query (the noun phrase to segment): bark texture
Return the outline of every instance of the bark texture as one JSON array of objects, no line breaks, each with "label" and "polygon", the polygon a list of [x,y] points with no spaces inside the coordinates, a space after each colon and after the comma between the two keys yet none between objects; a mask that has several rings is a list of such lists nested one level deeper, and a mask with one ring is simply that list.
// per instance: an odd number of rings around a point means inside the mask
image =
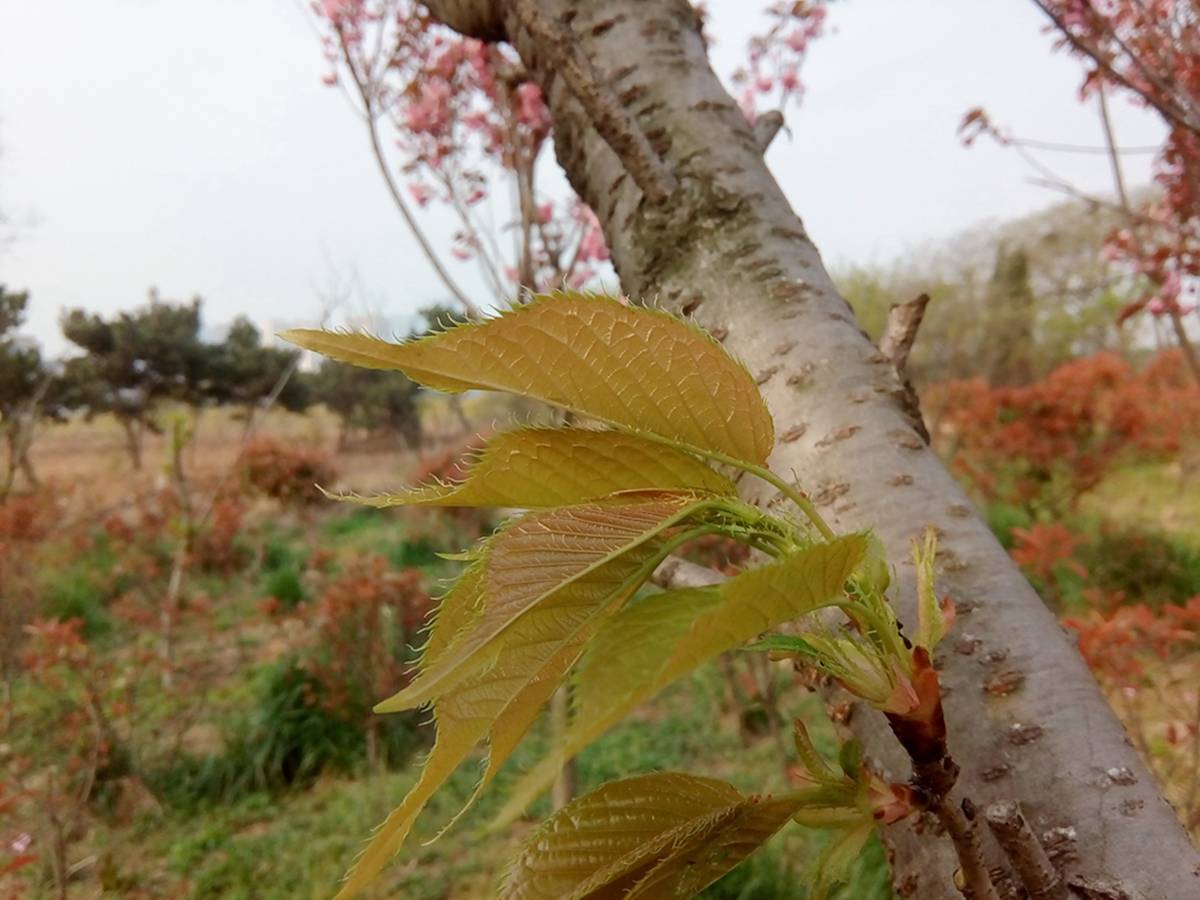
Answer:
[{"label": "bark texture", "polygon": [[[804,227],[766,167],[752,129],[711,70],[695,13],[685,0],[538,1],[541,8],[569,31],[679,184],[668,203],[649,203],[538,44],[500,0],[455,0],[444,19],[504,24],[502,29],[546,94],[554,118],[556,155],[575,189],[600,217],[625,292],[695,316],[755,373],[776,420],[778,443],[770,465],[779,473],[793,472],[824,513],[841,531],[874,527],[898,570],[893,592],[903,620],[915,621],[910,541],[930,523],[940,529],[939,584],[958,603],[959,621],[939,653],[951,750],[964,769],[957,789],[980,805],[1018,800],[1035,832],[1052,844],[1051,857],[1080,896],[1180,900],[1200,897],[1200,861],[1068,638],[904,414],[904,389],[890,361],[868,341],[834,287]],[[887,829],[898,892],[925,900],[957,899],[951,844],[903,825]],[[882,717],[862,709],[850,721],[871,754],[898,779],[908,768]],[[1001,852],[988,834],[984,851],[999,863]],[[777,499],[762,491],[751,496],[768,505]],[[852,195],[845,214],[855,215]]]}]

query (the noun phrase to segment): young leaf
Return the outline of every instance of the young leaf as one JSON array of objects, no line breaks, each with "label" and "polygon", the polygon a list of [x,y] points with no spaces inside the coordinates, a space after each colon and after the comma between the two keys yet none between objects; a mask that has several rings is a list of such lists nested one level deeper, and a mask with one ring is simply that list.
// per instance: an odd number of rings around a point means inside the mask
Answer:
[{"label": "young leaf", "polygon": [[284,333],[283,338],[337,360],[371,368],[402,370],[411,380],[442,391],[493,390],[525,395],[628,430],[648,434],[695,450],[719,453],[753,465],[762,465],[773,447],[773,423],[751,374],[716,342],[696,327],[664,312],[628,307],[611,298],[564,292],[539,297],[484,322],[462,324],[420,339],[394,343],[367,335],[300,329]]},{"label": "young leaf", "polygon": [[838,833],[835,838],[818,859],[814,868],[815,878],[807,896],[812,900],[825,900],[834,884],[845,879],[850,868],[857,859],[876,828],[876,824],[868,819],[859,822]]},{"label": "young leaf", "polygon": [[479,564],[480,609],[467,628],[460,631],[435,661],[422,664],[417,678],[402,691],[375,707],[377,712],[393,712],[421,705],[446,692],[494,659],[504,631],[553,593],[638,547],[684,519],[703,510],[712,501],[692,494],[653,493],[616,500],[531,512],[512,521],[488,542]]},{"label": "young leaf", "polygon": [[913,559],[916,567],[918,603],[918,632],[917,645],[923,647],[932,652],[949,629],[952,612],[943,609],[937,600],[934,581],[934,566],[937,542],[936,531],[931,526],[925,530],[923,545],[913,539]]},{"label": "young leaf", "polygon": [[740,646],[758,634],[841,598],[844,583],[863,558],[866,540],[860,535],[849,535],[829,544],[817,545],[759,569],[749,571],[712,587],[667,592],[652,596],[624,609],[605,624],[586,653],[576,678],[574,722],[551,755],[534,767],[513,788],[493,827],[510,822],[551,783],[563,760],[579,752],[634,708],[684,674],[722,652]]},{"label": "young leaf", "polygon": [[818,782],[830,782],[838,780],[839,776],[832,768],[814,745],[806,727],[800,718],[793,721],[793,736],[798,759],[810,778]]},{"label": "young leaf", "polygon": [[[620,607],[644,580],[656,563],[662,547],[654,542],[641,545],[554,592],[504,634],[495,664],[464,680],[433,702],[438,735],[417,783],[376,832],[370,843],[349,873],[338,898],[351,898],[372,882],[404,842],[423,806],[486,736],[491,744],[487,765],[475,795],[492,779],[607,616]],[[467,604],[455,604],[442,612],[425,653],[443,654],[450,641],[446,636]],[[469,569],[463,579],[477,578],[477,570]],[[465,593],[468,597],[473,587],[469,580]]]},{"label": "young leaf", "polygon": [[516,863],[501,893],[502,900],[598,900],[615,897],[630,900],[666,900],[691,898],[757,849],[786,823],[796,804],[796,800],[747,797],[726,783],[714,779],[671,773],[638,776],[610,783],[573,802],[549,819],[534,835]]},{"label": "young leaf", "polygon": [[568,428],[539,428],[506,432],[493,437],[460,483],[431,483],[406,490],[366,496],[350,495],[336,498],[380,508],[403,505],[461,507],[490,506],[528,508],[564,506],[592,501],[620,492],[643,490],[687,490],[729,496],[736,494],[733,483],[690,454],[627,433]]}]

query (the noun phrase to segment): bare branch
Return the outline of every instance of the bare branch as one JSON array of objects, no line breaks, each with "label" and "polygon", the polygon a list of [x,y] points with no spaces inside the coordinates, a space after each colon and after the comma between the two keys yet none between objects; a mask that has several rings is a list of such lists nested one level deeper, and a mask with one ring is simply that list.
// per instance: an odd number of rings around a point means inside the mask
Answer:
[{"label": "bare branch", "polygon": [[665,589],[678,589],[710,586],[724,580],[724,576],[712,570],[677,556],[670,556],[661,564],[652,577],[652,582]]},{"label": "bare branch", "polygon": [[676,179],[663,163],[640,128],[623,109],[607,84],[601,81],[569,30],[546,14],[539,6],[537,0],[513,0],[512,8],[520,24],[538,44],[539,50],[545,54],[555,74],[561,76],[572,94],[583,107],[596,130],[621,161],[626,170],[648,200],[656,207],[667,202],[677,188]]},{"label": "bare branch", "polygon": [[907,371],[908,358],[930,299],[929,295],[923,293],[915,299],[902,304],[895,304],[890,307],[886,326],[878,344],[881,355],[891,362],[900,385],[898,399],[911,423],[926,444],[931,441],[920,407],[919,396]]},{"label": "bare branch", "polygon": [[985,817],[990,830],[1004,851],[1017,875],[1029,893],[1030,900],[1069,900],[1069,893],[1066,885],[1022,813],[1018,804],[1012,800],[991,804],[986,810]]},{"label": "bare branch", "polygon": [[906,380],[907,361],[930,299],[929,294],[923,293],[916,298],[905,303],[892,305],[889,310],[886,326],[878,344],[881,354],[889,360],[903,380]]},{"label": "bare branch", "polygon": [[784,115],[778,110],[770,110],[756,117],[752,125],[752,131],[754,139],[760,150],[764,154],[785,123]]},{"label": "bare branch", "polygon": [[483,316],[481,309],[461,290],[445,268],[405,202],[385,157],[379,136],[377,107],[369,83],[355,65],[343,32],[339,27],[337,34],[343,57],[364,107],[364,118],[367,125],[372,152],[390,195],[422,251],[440,279],[464,310],[469,318],[480,320]]}]

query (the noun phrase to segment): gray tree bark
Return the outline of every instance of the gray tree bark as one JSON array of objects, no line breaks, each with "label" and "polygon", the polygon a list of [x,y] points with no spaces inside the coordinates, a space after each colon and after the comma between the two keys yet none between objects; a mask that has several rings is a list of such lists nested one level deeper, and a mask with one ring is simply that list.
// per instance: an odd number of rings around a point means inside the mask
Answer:
[{"label": "gray tree bark", "polygon": [[[903,620],[915,621],[910,541],[932,523],[940,532],[939,585],[958,603],[959,620],[940,656],[952,752],[964,768],[959,790],[980,806],[1017,800],[1079,897],[1184,900],[1200,896],[1200,859],[1104,700],[1074,646],[916,430],[895,370],[867,339],[830,279],[803,225],[766,167],[751,127],[712,71],[695,12],[685,0],[539,1],[538,6],[569,34],[628,118],[640,128],[678,186],[665,204],[651,205],[552,63],[562,48],[547,48],[503,0],[427,0],[436,16],[467,34],[510,41],[545,94],[553,115],[556,155],[574,188],[600,218],[624,291],[695,317],[755,373],[777,424],[778,443],[770,464],[777,473],[796,472],[801,485],[840,531],[872,528],[884,542],[898,571],[893,590]],[[902,825],[886,829],[898,893],[927,900],[959,898],[951,880],[955,864],[949,841]],[[881,717],[863,709],[849,720],[871,755],[896,777],[907,775],[907,763]],[[843,172],[848,196],[846,215],[853,215],[854,172]],[[999,849],[988,837],[987,852],[999,860]],[[756,492],[764,505],[775,500],[769,493]]]}]

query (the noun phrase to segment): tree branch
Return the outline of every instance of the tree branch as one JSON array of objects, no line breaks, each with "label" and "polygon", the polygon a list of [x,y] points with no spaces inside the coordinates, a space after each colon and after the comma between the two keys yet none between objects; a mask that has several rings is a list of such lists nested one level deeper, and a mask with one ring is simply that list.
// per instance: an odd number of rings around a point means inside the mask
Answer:
[{"label": "tree branch", "polygon": [[930,444],[930,437],[920,407],[919,396],[907,371],[908,358],[914,344],[930,298],[928,294],[923,293],[913,300],[900,304],[895,304],[890,307],[886,326],[878,344],[880,354],[891,363],[900,384],[899,400],[913,426],[926,444]]},{"label": "tree branch", "polygon": [[482,312],[457,285],[436,254],[404,200],[389,167],[379,138],[377,109],[369,86],[355,65],[343,32],[339,27],[337,34],[344,61],[364,106],[363,111],[372,152],[391,198],[408,226],[418,245],[442,282],[462,307],[469,318],[478,320],[482,318]]},{"label": "tree branch", "polygon": [[923,293],[916,298],[905,303],[892,305],[889,310],[886,326],[878,344],[881,354],[890,361],[903,381],[907,381],[907,364],[909,355],[914,344],[930,298],[928,294]]},{"label": "tree branch", "polygon": [[1157,98],[1150,92],[1137,86],[1127,77],[1118,71],[1099,49],[1087,43],[1073,32],[1062,17],[1052,10],[1046,0],[1033,0],[1034,4],[1050,19],[1055,28],[1076,50],[1089,58],[1112,79],[1139,96],[1147,103],[1156,109],[1171,123],[1200,135],[1200,128],[1183,113]]},{"label": "tree branch", "polygon": [[550,17],[538,4],[537,0],[512,0],[512,8],[517,20],[546,56],[556,75],[561,76],[572,94],[583,107],[595,129],[621,161],[626,170],[648,200],[657,207],[665,204],[678,187],[676,179],[664,165],[640,128],[620,105],[608,85],[600,80],[570,31]]},{"label": "tree branch", "polygon": [[1029,893],[1030,900],[1070,900],[1067,886],[1051,862],[1046,852],[1029,825],[1016,801],[1003,801],[991,805],[986,809],[985,817],[990,830],[1004,851],[1014,870]]},{"label": "tree branch", "polygon": [[950,837],[956,851],[961,867],[956,877],[956,883],[965,900],[1000,900],[998,892],[993,884],[984,860],[977,819],[973,811],[968,816],[966,810],[973,809],[965,801],[962,809],[958,808],[947,796],[935,798],[928,808],[935,815]]},{"label": "tree branch", "polygon": [[778,110],[770,110],[756,117],[752,125],[754,139],[759,148],[760,152],[765,153],[773,140],[784,126],[785,120],[782,112]]}]

